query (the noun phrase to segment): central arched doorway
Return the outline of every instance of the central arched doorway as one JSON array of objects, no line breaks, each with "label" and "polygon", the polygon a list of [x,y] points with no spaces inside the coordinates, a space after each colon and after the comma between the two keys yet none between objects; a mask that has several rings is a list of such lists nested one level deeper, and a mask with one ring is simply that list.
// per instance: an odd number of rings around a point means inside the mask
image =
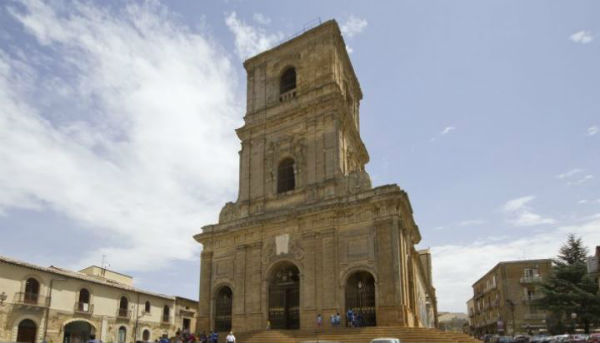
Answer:
[{"label": "central arched doorway", "polygon": [[268,294],[269,308],[268,316],[272,329],[299,329],[300,325],[300,315],[299,311],[300,295],[300,274],[298,269],[295,265],[285,262],[275,267],[272,272],[269,282]]},{"label": "central arched doorway", "polygon": [[94,329],[87,321],[77,320],[69,323],[65,325],[64,330],[64,336],[63,343],[85,343],[90,339],[90,335],[94,333]]},{"label": "central arched doorway", "polygon": [[230,331],[232,326],[232,291],[228,286],[223,286],[218,290],[215,305],[215,330],[221,332],[226,331]]},{"label": "central arched doorway", "polygon": [[31,343],[35,343],[36,341],[37,327],[34,321],[28,319],[24,319],[19,323],[18,327],[17,338],[17,342]]},{"label": "central arched doorway", "polygon": [[346,313],[351,309],[354,315],[352,326],[376,326],[375,285],[374,278],[371,273],[364,271],[357,271],[349,276],[346,283],[345,292]]}]

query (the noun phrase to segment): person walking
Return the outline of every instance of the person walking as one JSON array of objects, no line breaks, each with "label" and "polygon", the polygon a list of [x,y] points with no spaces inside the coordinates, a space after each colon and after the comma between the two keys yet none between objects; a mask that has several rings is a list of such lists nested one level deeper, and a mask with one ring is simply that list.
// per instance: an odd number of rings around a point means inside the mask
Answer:
[{"label": "person walking", "polygon": [[318,329],[320,329],[322,324],[322,318],[321,314],[318,314],[317,317],[317,325]]},{"label": "person walking", "polygon": [[232,331],[227,335],[226,339],[226,343],[236,343],[236,339]]},{"label": "person walking", "polygon": [[339,312],[337,312],[335,317],[336,327],[339,327],[341,323],[341,318]]},{"label": "person walking", "polygon": [[346,315],[347,323],[346,321],[346,326],[348,327],[352,327],[353,323],[353,312],[351,308],[347,311]]}]

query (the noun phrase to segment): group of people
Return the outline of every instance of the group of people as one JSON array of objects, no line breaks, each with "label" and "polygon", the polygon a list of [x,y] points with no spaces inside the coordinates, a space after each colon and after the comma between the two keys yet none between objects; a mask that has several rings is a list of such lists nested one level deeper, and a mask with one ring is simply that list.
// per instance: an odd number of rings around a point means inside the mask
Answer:
[{"label": "group of people", "polygon": [[[219,338],[219,334],[215,331],[211,331],[208,335],[204,332],[196,336],[188,330],[184,330],[182,331],[178,330],[174,338],[169,338],[165,334],[160,340],[156,340],[155,343],[218,343]],[[233,333],[234,332],[230,332],[226,337],[226,343],[236,343],[236,339]]]},{"label": "group of people", "polygon": [[[358,327],[362,326],[363,318],[361,312],[355,312],[351,309],[348,309],[346,316],[346,327]],[[339,312],[335,314],[331,314],[330,319],[331,327],[340,327],[341,323],[341,318]],[[323,319],[321,314],[317,314],[316,324],[318,328],[321,328],[323,323]],[[267,326],[270,328],[270,325]]]},{"label": "group of people", "polygon": [[346,326],[349,327],[358,327],[362,326],[363,322],[362,312],[355,312],[351,309],[348,309],[347,313],[346,314],[346,321],[347,319]]}]

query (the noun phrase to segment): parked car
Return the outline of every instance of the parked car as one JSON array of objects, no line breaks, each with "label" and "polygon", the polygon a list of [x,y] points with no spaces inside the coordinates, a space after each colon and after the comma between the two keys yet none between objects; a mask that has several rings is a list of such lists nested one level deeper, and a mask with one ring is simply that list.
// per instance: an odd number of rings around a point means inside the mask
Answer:
[{"label": "parked car", "polygon": [[592,333],[588,338],[588,343],[600,343],[600,333]]},{"label": "parked car", "polygon": [[500,336],[497,341],[497,343],[514,343],[514,340],[512,336]]},{"label": "parked car", "polygon": [[550,339],[549,336],[545,335],[536,335],[530,338],[530,343],[548,343]]},{"label": "parked car", "polygon": [[588,340],[589,336],[584,334],[576,334],[571,336],[570,341],[572,343],[586,343]]},{"label": "parked car", "polygon": [[370,343],[401,343],[400,339],[396,338],[375,338],[370,341]]},{"label": "parked car", "polygon": [[514,337],[514,342],[517,343],[529,343],[530,341],[530,337],[525,335],[518,335]]}]

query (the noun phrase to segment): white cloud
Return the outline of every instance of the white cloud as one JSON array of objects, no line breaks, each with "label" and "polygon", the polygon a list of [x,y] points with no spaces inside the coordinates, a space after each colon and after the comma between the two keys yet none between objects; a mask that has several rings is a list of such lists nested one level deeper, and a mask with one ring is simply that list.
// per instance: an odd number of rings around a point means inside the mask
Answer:
[{"label": "white cloud", "polygon": [[594,37],[591,31],[587,30],[582,30],[572,34],[569,38],[570,40],[576,43],[585,44],[587,44],[593,41]]},{"label": "white cloud", "polygon": [[556,178],[565,180],[567,185],[571,186],[576,185],[574,186],[580,185],[589,181],[595,177],[591,174],[587,174],[580,176],[585,170],[577,168],[575,168],[566,172],[556,175]]},{"label": "white cloud", "polygon": [[578,201],[578,204],[586,204],[589,202],[585,199],[582,199]]},{"label": "white cloud", "polygon": [[588,136],[592,136],[596,135],[599,131],[599,130],[598,126],[594,126],[596,125],[589,127],[587,130],[587,134]]},{"label": "white cloud", "polygon": [[263,29],[249,25],[237,18],[236,12],[233,12],[226,16],[225,22],[229,29],[234,35],[237,56],[244,60],[266,50],[270,49],[283,39],[284,37],[283,33],[279,32],[275,33],[268,33]]},{"label": "white cloud", "polygon": [[502,210],[508,217],[508,222],[516,226],[534,226],[546,224],[553,224],[557,221],[548,217],[542,217],[541,215],[534,213],[532,208],[527,204],[536,198],[530,195],[510,200],[504,204]]},{"label": "white cloud", "polygon": [[353,50],[350,46],[346,45],[346,49],[348,54],[352,54],[353,52]]},{"label": "white cloud", "polygon": [[586,175],[582,177],[575,180],[571,181],[568,182],[568,185],[580,185],[589,181],[593,179],[594,177],[593,175],[589,174]]},{"label": "white cloud", "polygon": [[583,170],[578,168],[575,168],[555,176],[559,179],[566,179],[583,172]]},{"label": "white cloud", "polygon": [[531,196],[526,196],[514,199],[507,201],[503,207],[503,210],[507,212],[511,212],[516,211],[522,209],[526,206],[526,204],[532,201],[536,197],[529,195]]},{"label": "white cloud", "polygon": [[552,258],[556,256],[561,245],[566,241],[568,233],[574,233],[582,238],[585,244],[592,246],[600,240],[600,217],[576,225],[566,226],[516,238],[499,240],[495,239],[481,240],[463,245],[445,245],[432,247],[433,282],[436,287],[438,299],[438,310],[443,311],[466,311],[466,301],[473,296],[472,284],[476,281],[499,262],[524,259]]},{"label": "white cloud", "polygon": [[345,22],[341,24],[340,29],[343,35],[350,38],[362,32],[367,27],[368,23],[365,19],[359,18],[351,14]]},{"label": "white cloud", "polygon": [[442,130],[440,134],[443,135],[445,135],[456,129],[454,126],[450,126],[446,127]]},{"label": "white cloud", "polygon": [[207,38],[182,25],[159,4],[131,5],[117,12],[98,7],[93,3],[60,3],[54,8],[44,1],[30,0],[8,10],[43,47],[32,44],[26,54],[4,48],[0,54],[0,211],[24,207],[57,211],[85,229],[94,231],[106,240],[105,246],[74,262],[74,267],[96,262],[102,254],[110,255],[113,268],[120,270],[148,270],[163,267],[172,259],[191,259],[200,247],[192,238],[202,225],[214,222],[224,201],[233,198],[236,183],[238,145],[233,129],[239,126],[240,105],[231,80],[236,79],[227,57]]},{"label": "white cloud", "polygon": [[271,19],[260,13],[254,13],[253,18],[256,22],[262,25],[268,25],[271,23]]}]

